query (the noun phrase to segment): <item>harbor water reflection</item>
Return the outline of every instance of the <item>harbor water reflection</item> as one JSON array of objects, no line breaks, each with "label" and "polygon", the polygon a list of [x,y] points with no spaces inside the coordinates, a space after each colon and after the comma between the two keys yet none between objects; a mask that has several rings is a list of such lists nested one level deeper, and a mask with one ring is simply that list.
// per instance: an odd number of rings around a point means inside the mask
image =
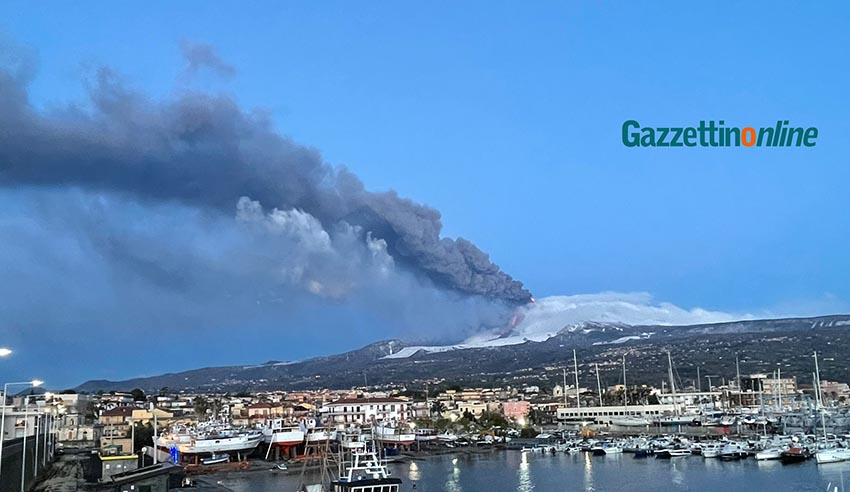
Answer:
[{"label": "harbor water reflection", "polygon": [[[756,461],[752,459],[728,462],[696,456],[671,460],[635,459],[629,454],[602,456],[592,456],[588,453],[551,455],[505,451],[482,455],[445,455],[391,465],[392,474],[405,480],[401,490],[423,492],[493,492],[536,491],[631,492],[638,490],[751,492],[758,490],[805,492],[823,492],[829,483],[840,484],[842,472],[850,479],[850,462],[819,466],[812,461],[796,465],[783,465],[777,461]],[[215,481],[237,492],[268,492],[295,491],[299,482],[299,472],[292,470],[290,475],[262,471],[218,476]]]}]

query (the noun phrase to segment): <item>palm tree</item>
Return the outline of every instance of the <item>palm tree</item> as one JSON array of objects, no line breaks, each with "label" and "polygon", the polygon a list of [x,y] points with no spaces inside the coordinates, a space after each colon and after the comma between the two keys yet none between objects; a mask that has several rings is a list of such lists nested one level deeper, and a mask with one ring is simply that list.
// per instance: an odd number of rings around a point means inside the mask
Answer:
[{"label": "palm tree", "polygon": [[442,416],[442,413],[446,411],[446,407],[444,403],[440,401],[435,401],[431,406],[431,407],[430,411],[432,415],[436,414],[438,416]]}]

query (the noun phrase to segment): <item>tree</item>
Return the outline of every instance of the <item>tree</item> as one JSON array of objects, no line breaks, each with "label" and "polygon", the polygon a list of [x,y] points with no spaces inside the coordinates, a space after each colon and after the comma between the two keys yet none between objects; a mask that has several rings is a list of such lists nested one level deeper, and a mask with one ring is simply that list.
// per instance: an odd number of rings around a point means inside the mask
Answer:
[{"label": "tree", "polygon": [[133,400],[138,402],[142,402],[146,400],[146,396],[143,390],[139,389],[140,388],[136,388],[130,391],[133,397]]},{"label": "tree", "polygon": [[143,424],[139,422],[134,424],[135,429],[133,437],[134,437],[134,446],[135,450],[140,451],[142,447],[148,446],[149,448],[153,443],[153,438],[154,432],[153,427],[150,422]]},{"label": "tree", "polygon": [[440,401],[436,401],[432,403],[431,408],[430,410],[432,415],[442,416],[443,412],[447,411],[446,410],[446,407],[444,403]]},{"label": "tree", "polygon": [[194,411],[198,417],[202,417],[207,413],[210,408],[209,401],[203,396],[199,395],[193,399],[193,407]]},{"label": "tree", "polygon": [[533,425],[540,425],[544,423],[548,420],[545,413],[541,410],[536,408],[532,408],[529,413],[528,418],[529,423]]},{"label": "tree", "polygon": [[160,387],[159,394],[160,396],[164,396],[168,394],[169,390],[170,389],[166,386],[165,386],[161,388]]},{"label": "tree", "polygon": [[502,415],[498,413],[492,412],[483,412],[478,419],[478,423],[485,429],[491,429],[497,427],[506,428],[510,425],[506,418]]},{"label": "tree", "polygon": [[222,399],[217,397],[213,399],[209,404],[209,408],[212,412],[214,418],[218,418],[218,417],[222,410],[224,406]]}]

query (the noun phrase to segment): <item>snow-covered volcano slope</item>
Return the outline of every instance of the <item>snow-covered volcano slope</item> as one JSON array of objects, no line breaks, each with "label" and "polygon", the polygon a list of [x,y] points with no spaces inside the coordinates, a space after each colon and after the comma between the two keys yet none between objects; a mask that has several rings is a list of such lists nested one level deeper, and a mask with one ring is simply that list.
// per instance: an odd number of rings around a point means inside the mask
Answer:
[{"label": "snow-covered volcano slope", "polygon": [[539,299],[518,309],[515,318],[517,323],[504,337],[492,332],[478,334],[459,344],[444,346],[410,346],[384,358],[404,358],[421,351],[430,352],[442,352],[461,349],[512,345],[532,341],[543,341],[563,330],[571,331],[581,329],[589,322],[599,323],[615,327],[619,325],[665,325],[672,326],[716,323],[752,319],[751,315],[739,315],[696,308],[687,310],[670,303],[655,303],[649,293],[602,293],[596,294],[565,296],[552,296]]}]

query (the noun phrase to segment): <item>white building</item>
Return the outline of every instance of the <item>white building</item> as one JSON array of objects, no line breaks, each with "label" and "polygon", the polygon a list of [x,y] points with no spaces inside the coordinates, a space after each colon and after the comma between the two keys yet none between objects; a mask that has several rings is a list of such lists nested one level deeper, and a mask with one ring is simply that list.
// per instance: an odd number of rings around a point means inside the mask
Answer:
[{"label": "white building", "polygon": [[404,421],[412,419],[412,402],[398,398],[384,397],[386,398],[345,398],[326,404],[323,408],[323,419],[328,425],[345,424],[367,424],[373,421]]}]

